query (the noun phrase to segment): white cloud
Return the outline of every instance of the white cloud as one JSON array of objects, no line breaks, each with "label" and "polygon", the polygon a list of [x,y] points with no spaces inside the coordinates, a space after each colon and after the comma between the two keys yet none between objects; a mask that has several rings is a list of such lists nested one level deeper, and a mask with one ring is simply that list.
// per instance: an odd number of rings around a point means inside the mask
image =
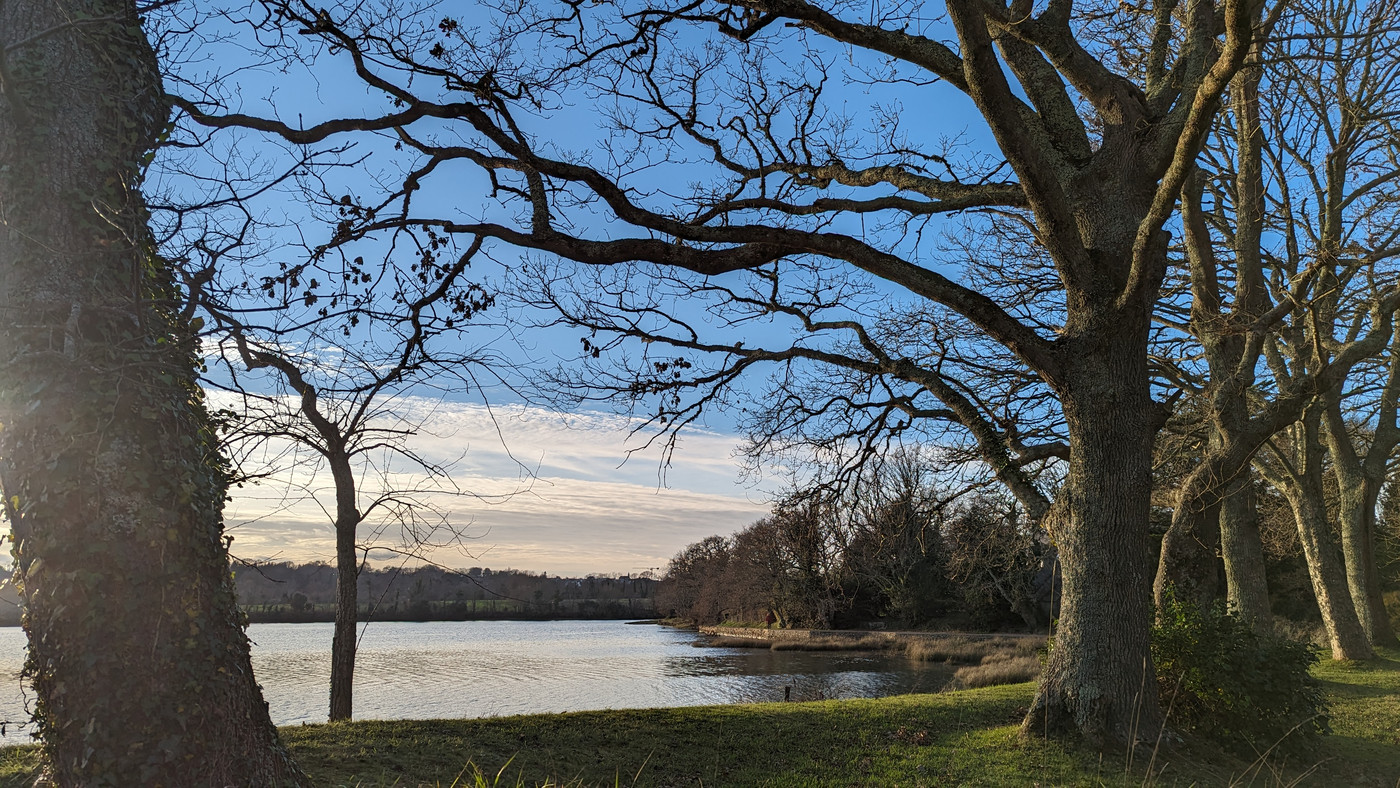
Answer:
[{"label": "white cloud", "polygon": [[[663,566],[682,546],[714,533],[729,534],[767,512],[766,492],[740,484],[740,465],[733,455],[737,436],[696,430],[686,434],[663,478],[656,449],[627,456],[627,447],[642,443],[628,434],[638,422],[612,413],[562,413],[516,405],[488,409],[480,405],[410,398],[395,402],[394,410],[422,427],[408,444],[428,461],[451,464],[451,481],[464,495],[435,494],[424,496],[469,536],[459,550],[439,549],[431,559],[448,565],[527,569],[552,573],[631,572]],[[236,491],[226,517],[235,537],[234,552],[245,559],[329,560],[333,554],[331,527],[322,507],[332,506],[328,473],[313,479],[304,470]],[[423,477],[398,464],[394,481],[397,486],[421,485]],[[322,503],[285,495],[288,481],[313,491]]]}]

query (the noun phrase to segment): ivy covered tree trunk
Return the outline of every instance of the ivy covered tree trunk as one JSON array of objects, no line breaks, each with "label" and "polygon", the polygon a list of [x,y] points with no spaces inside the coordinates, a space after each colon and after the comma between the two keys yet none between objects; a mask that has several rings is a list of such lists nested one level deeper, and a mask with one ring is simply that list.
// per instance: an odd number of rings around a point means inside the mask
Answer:
[{"label": "ivy covered tree trunk", "polygon": [[13,532],[29,642],[27,674],[34,686],[37,727],[50,777],[59,785],[297,785],[305,781],[280,743],[252,672],[243,618],[237,610],[221,527],[226,475],[196,380],[197,344],[176,307],[179,294],[151,244],[140,186],[142,167],[168,117],[156,62],[131,0],[8,0],[0,5],[0,358],[0,479]]}]

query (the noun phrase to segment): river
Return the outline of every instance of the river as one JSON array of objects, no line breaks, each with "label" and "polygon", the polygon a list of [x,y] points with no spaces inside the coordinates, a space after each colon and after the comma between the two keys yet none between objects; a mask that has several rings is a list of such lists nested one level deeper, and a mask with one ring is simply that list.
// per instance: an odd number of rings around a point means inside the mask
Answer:
[{"label": "river", "polygon": [[[706,636],[665,627],[610,621],[470,621],[462,622],[377,622],[364,626],[357,662],[353,716],[358,719],[465,718],[599,709],[665,707],[783,700],[785,687],[792,687],[792,699],[872,697],[939,690],[952,675],[948,668],[880,653],[775,651],[764,649],[697,648]],[[263,687],[274,721],[280,725],[326,721],[332,624],[251,624],[254,671]],[[19,627],[0,628],[0,720],[8,721],[0,741],[15,743],[30,740],[21,722],[28,719],[26,694],[20,676],[26,642]]]}]

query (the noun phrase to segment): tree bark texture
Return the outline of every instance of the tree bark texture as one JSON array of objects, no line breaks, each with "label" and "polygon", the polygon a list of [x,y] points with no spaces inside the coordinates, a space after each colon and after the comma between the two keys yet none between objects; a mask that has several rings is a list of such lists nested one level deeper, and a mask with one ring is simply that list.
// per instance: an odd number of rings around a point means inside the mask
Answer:
[{"label": "tree bark texture", "polygon": [[1374,656],[1370,642],[1361,626],[1348,584],[1342,555],[1334,537],[1326,508],[1322,466],[1322,449],[1319,432],[1321,419],[1320,405],[1308,409],[1299,423],[1293,428],[1294,436],[1291,466],[1272,473],[1271,482],[1282,491],[1294,514],[1312,585],[1328,636],[1333,659],[1365,660]]},{"label": "tree bark texture", "polygon": [[1212,604],[1220,594],[1217,567],[1221,546],[1220,520],[1222,501],[1218,496],[1220,483],[1209,471],[1205,462],[1186,477],[1173,512],[1171,524],[1163,538],[1154,585],[1154,597],[1160,605],[1169,591],[1179,600],[1188,601],[1202,607]]},{"label": "tree bark texture", "polygon": [[1068,495],[1068,516],[1051,535],[1059,551],[1063,573],[1062,606],[1050,658],[1023,728],[1037,734],[1080,730],[1092,743],[1140,742],[1155,736],[1162,721],[1149,643],[1152,617],[1151,556],[1148,529],[1152,447],[1157,409],[1148,395],[1144,331],[1099,337],[1098,347],[1081,347],[1065,355],[1068,391],[1062,400],[1073,451],[1063,494]]},{"label": "tree bark texture", "polygon": [[1247,469],[1226,491],[1221,504],[1220,519],[1221,544],[1227,583],[1227,600],[1229,608],[1259,632],[1266,633],[1272,630],[1272,618],[1267,581],[1264,569],[1265,561],[1258,522],[1257,497],[1252,476]]},{"label": "tree bark texture", "polygon": [[337,505],[336,542],[337,601],[332,649],[332,665],[329,718],[331,722],[351,719],[353,712],[353,685],[357,643],[358,582],[359,566],[356,544],[357,530],[362,517],[356,505],[356,486],[349,458],[342,449],[328,454],[336,490]]},{"label": "tree bark texture", "polygon": [[[1400,377],[1393,368],[1383,395],[1379,423],[1365,457],[1358,456],[1342,415],[1340,398],[1334,397],[1327,407],[1326,433],[1329,450],[1339,487],[1338,515],[1348,587],[1362,628],[1373,645],[1395,646],[1397,639],[1383,599],[1375,546],[1378,501],[1389,464],[1388,460],[1400,435],[1400,430],[1395,429],[1394,390]],[[1393,358],[1389,362],[1394,369],[1399,362]]]},{"label": "tree bark texture", "polygon": [[29,643],[26,672],[35,692],[35,717],[49,779],[60,785],[158,786],[299,785],[304,779],[279,741],[251,669],[243,618],[236,606],[221,524],[227,477],[196,379],[197,341],[175,307],[179,297],[166,266],[153,250],[140,188],[141,171],[168,117],[156,61],[130,0],[10,0],[0,5],[0,359],[0,477],[13,533]]}]

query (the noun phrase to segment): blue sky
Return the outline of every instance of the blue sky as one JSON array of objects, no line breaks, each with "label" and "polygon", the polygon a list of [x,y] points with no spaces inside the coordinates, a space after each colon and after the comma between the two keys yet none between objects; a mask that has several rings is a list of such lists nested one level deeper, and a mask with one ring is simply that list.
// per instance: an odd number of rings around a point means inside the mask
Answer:
[{"label": "blue sky", "polygon": [[[455,566],[477,565],[571,573],[636,571],[661,565],[684,545],[709,535],[736,531],[766,513],[782,469],[768,469],[767,481],[744,478],[734,452],[741,440],[731,413],[710,412],[706,426],[685,431],[670,468],[663,472],[658,451],[628,452],[642,443],[628,417],[595,411],[566,414],[527,404],[509,387],[488,385],[485,389],[447,392],[427,422],[432,433],[413,438],[412,447],[433,459],[459,458],[452,475],[458,489],[487,499],[443,495],[433,501],[470,533],[464,550],[442,550],[431,558]],[[291,61],[243,68],[261,54],[236,35],[221,41],[211,38],[179,67],[191,84],[174,88],[185,95],[217,74],[231,75],[221,88],[230,110],[274,115],[295,126],[308,126],[325,119],[386,111],[384,99],[350,75],[344,55],[325,57],[311,70]],[[237,490],[227,516],[237,556],[247,559],[328,560],[333,554],[329,518],[311,498],[287,507],[287,486],[326,496],[325,480],[300,475]],[[864,122],[896,105],[915,142],[932,151],[952,142],[970,154],[987,147],[987,132],[966,97],[946,86],[867,85],[835,79],[827,88],[827,104]],[[314,244],[329,232],[294,188],[281,188],[262,195],[254,210],[265,228],[245,264],[253,273],[300,259],[299,242]],[[606,103],[580,91],[562,96],[562,106],[523,120],[558,148],[595,153],[607,133]],[[432,180],[414,197],[424,215],[507,217],[488,195],[486,179],[477,171],[457,169],[453,176]],[[519,332],[494,325],[472,330],[471,342],[492,340],[495,352],[512,359],[528,359],[537,370],[566,362],[579,351],[579,333],[564,330]],[[327,171],[329,181],[372,202],[381,175],[392,179],[396,165],[391,143],[385,136],[357,135],[343,162],[372,153],[363,164]],[[236,132],[214,135],[226,161],[234,143],[248,156],[243,169],[255,180],[286,166],[290,151]],[[811,55],[854,77],[877,61],[820,40],[810,53],[784,33],[774,53],[798,67]],[[484,260],[473,268],[475,278],[492,281],[514,262],[514,252],[496,247],[492,264]],[[675,186],[702,168],[681,163],[653,176],[652,186]],[[937,253],[917,234],[900,245],[903,252],[926,257]],[[165,171],[154,185],[162,189],[190,188],[189,178]],[[850,232],[865,233],[860,219],[842,219]],[[883,283],[875,291],[899,299],[903,294]],[[600,223],[586,230],[605,236],[616,229]],[[461,14],[471,14],[475,3],[450,6]],[[194,169],[211,166],[209,159],[194,159]],[[425,400],[403,403],[407,408],[425,408]],[[205,24],[200,32],[208,36],[218,28]],[[773,345],[791,340],[775,332]],[[482,396],[497,406],[489,415]]]}]

